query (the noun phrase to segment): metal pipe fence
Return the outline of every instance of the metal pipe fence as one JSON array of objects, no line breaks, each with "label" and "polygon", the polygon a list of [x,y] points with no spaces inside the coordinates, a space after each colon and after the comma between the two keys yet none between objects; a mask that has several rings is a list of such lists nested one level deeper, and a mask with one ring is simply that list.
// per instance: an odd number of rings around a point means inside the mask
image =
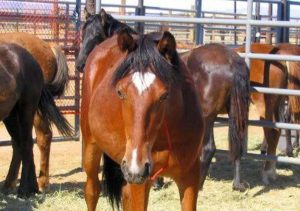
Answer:
[{"label": "metal pipe fence", "polygon": [[[300,56],[284,55],[285,56],[280,55],[256,54],[252,53],[250,48],[251,44],[251,29],[253,26],[284,27],[300,27],[300,23],[295,21],[281,21],[259,20],[252,20],[252,14],[253,0],[247,0],[247,18],[243,20],[233,19],[221,19],[199,18],[165,17],[158,17],[136,16],[126,16],[114,15],[114,17],[120,20],[126,21],[145,22],[164,22],[192,24],[204,24],[227,25],[240,26],[242,25],[246,26],[246,45],[244,56],[249,67],[250,64],[250,59],[283,60],[288,61],[300,61]],[[284,123],[264,121],[249,120],[249,124],[252,125],[266,127],[286,129],[300,130],[300,125]],[[300,91],[296,90],[289,90],[277,89],[261,87],[252,87],[252,89],[256,91],[261,93],[270,94],[291,95],[300,96]],[[277,160],[278,162],[282,162],[296,164],[300,165],[300,159],[292,159],[292,162],[290,159],[281,157],[273,156],[250,155],[250,157],[257,159],[257,158],[261,158],[269,160]],[[220,122],[228,121],[228,119],[217,118]]]}]

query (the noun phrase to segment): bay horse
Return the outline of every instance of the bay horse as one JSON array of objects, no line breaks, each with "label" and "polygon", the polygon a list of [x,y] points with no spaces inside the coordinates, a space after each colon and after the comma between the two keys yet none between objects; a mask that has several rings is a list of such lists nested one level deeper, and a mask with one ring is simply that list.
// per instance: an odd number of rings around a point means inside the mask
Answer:
[{"label": "bay horse", "polygon": [[179,187],[182,210],[196,210],[197,197],[200,186],[200,156],[203,139],[204,125],[199,101],[192,76],[177,54],[175,39],[171,33],[165,32],[157,45],[148,35],[131,35],[127,29],[123,29],[118,34],[106,40],[94,48],[87,59],[83,79],[81,114],[81,127],[84,144],[84,166],[87,176],[85,188],[85,199],[89,210],[95,210],[100,190],[100,185],[98,174],[101,155],[104,155],[104,165],[103,170],[104,186],[112,204],[118,205],[122,201],[124,210],[147,210],[147,205],[151,181],[149,177],[155,178],[158,174],[171,177]]},{"label": "bay horse", "polygon": [[[31,53],[31,54],[39,64],[42,70],[45,85],[49,88],[51,95],[57,98],[63,95],[64,91],[66,88],[68,80],[68,68],[65,55],[64,54],[59,46],[54,44],[48,43],[31,34],[19,32],[0,34],[0,43],[5,42],[14,43],[21,46]],[[52,131],[50,123],[46,117],[41,116],[39,112],[37,112],[34,118],[34,126],[36,134],[36,140],[41,154],[39,178],[38,182],[40,191],[45,190],[49,183],[49,163],[50,149],[52,137]],[[9,171],[4,184],[3,189],[6,193],[10,189],[14,188],[16,183],[21,161],[20,157],[18,157],[14,151]],[[70,136],[72,132],[71,126],[67,130],[65,125],[58,130],[65,136]]]},{"label": "bay horse", "polygon": [[19,196],[29,196],[30,194],[38,192],[38,186],[35,173],[35,169],[33,155],[33,146],[32,129],[34,120],[34,116],[37,112],[48,122],[52,122],[61,129],[69,129],[68,124],[55,105],[53,97],[48,86],[44,84],[43,73],[38,63],[30,53],[25,49],[17,45],[2,43],[0,46],[0,90],[0,120],[3,121],[12,139],[13,152],[15,159],[22,161],[22,170],[20,184],[18,191]]},{"label": "bay horse", "polygon": [[[207,124],[205,135],[206,144],[201,158],[203,171],[205,176],[201,179],[201,187],[202,187],[212,158],[216,149],[213,136],[213,125],[216,118],[219,113],[228,112],[231,120],[229,129],[230,137],[230,143],[231,157],[235,167],[234,176],[233,189],[242,191],[246,188],[240,181],[240,160],[247,135],[247,126],[249,99],[249,72],[244,61],[233,51],[221,45],[216,44],[212,44],[196,48],[186,53],[180,54],[181,57],[190,71],[197,86],[198,94],[203,110],[205,121]],[[102,9],[100,14],[93,15],[87,15],[87,20],[83,27],[83,39],[79,55],[76,61],[77,69],[82,72],[88,56],[92,49],[96,47],[95,43],[99,44],[113,34],[122,29],[127,28],[131,34],[136,34],[129,26],[116,20],[108,14]],[[151,35],[153,40],[158,43],[162,35],[161,33],[152,33]],[[108,27],[112,29],[107,31]]]}]

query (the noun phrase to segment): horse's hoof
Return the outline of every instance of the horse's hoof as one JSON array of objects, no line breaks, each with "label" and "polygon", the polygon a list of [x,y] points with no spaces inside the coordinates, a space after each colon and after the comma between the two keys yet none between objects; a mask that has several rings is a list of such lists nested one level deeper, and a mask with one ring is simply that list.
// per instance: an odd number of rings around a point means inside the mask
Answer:
[{"label": "horse's hoof", "polygon": [[39,192],[43,193],[44,192],[49,188],[49,182],[46,178],[42,177],[41,176],[38,180],[38,182]]},{"label": "horse's hoof", "polygon": [[158,177],[160,178],[157,178],[153,184],[153,189],[155,190],[159,190],[163,188],[164,184],[164,182],[163,177]]},{"label": "horse's hoof", "polygon": [[261,155],[266,155],[267,153],[267,151],[265,150],[261,150]]},{"label": "horse's hoof", "polygon": [[233,187],[231,188],[235,191],[245,192],[246,190],[250,188],[250,185],[246,183],[242,182],[244,183],[236,183],[238,184],[234,183],[233,182]]},{"label": "horse's hoof", "polygon": [[5,182],[1,189],[1,191],[2,193],[7,195],[8,194],[14,192],[14,191],[16,188],[16,182],[13,182],[9,184],[6,182]]},{"label": "horse's hoof", "polygon": [[276,172],[276,170],[274,169],[270,169],[268,170],[264,170],[262,173],[262,180],[265,185],[269,185],[270,183],[270,179],[274,181],[275,181],[277,177]]},{"label": "horse's hoof", "polygon": [[29,190],[21,189],[19,187],[18,191],[18,194],[17,194],[19,198],[25,198],[25,199],[35,195],[39,193],[41,193],[37,190]]},{"label": "horse's hoof", "polygon": [[292,145],[293,149],[299,149],[299,144],[296,140]]},{"label": "horse's hoof", "polygon": [[293,151],[287,151],[286,154],[288,157],[294,157]]}]

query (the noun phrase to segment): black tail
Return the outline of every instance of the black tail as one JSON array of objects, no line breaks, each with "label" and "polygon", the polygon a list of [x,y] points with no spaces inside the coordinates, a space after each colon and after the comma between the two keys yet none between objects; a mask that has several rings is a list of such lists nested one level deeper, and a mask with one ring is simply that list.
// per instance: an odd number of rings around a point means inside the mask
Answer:
[{"label": "black tail", "polygon": [[229,125],[229,132],[230,150],[231,158],[233,161],[242,156],[244,150],[247,143],[247,137],[248,119],[250,96],[249,71],[246,64],[243,60],[239,61],[234,68],[235,69],[234,74],[234,84],[231,90],[230,97]]},{"label": "black tail", "polygon": [[54,101],[53,95],[52,95],[48,86],[45,86],[42,91],[42,92],[38,107],[42,117],[55,125],[60,133],[65,136],[71,136],[75,133],[74,132],[72,127],[62,114],[61,114]]},{"label": "black tail", "polygon": [[113,208],[115,204],[119,210],[121,199],[122,191],[122,187],[125,181],[123,175],[121,171],[120,165],[115,162],[105,154],[104,153],[103,158],[104,162],[103,169],[103,190],[108,196],[110,202]]},{"label": "black tail", "polygon": [[67,86],[68,80],[68,70],[67,61],[65,56],[62,50],[59,45],[53,44],[51,45],[51,49],[55,56],[56,60],[57,68],[56,73],[52,81],[51,81],[49,85],[48,83],[50,91],[51,92],[53,96],[58,97],[62,96]]}]

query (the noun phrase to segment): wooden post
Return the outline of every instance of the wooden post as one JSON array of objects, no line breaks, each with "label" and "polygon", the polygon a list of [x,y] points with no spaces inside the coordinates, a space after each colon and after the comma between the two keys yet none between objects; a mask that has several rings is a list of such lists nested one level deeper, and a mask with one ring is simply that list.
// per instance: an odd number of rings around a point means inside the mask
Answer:
[{"label": "wooden post", "polygon": [[53,13],[54,21],[52,23],[52,30],[53,38],[55,41],[59,39],[59,24],[57,20],[55,19],[58,19],[59,15],[59,9],[57,0],[55,0],[53,3],[53,11],[52,9]]},{"label": "wooden post", "polygon": [[125,4],[126,6],[126,0],[121,0],[121,6],[119,10],[119,14],[121,15],[125,15],[126,13],[126,9]]},{"label": "wooden post", "polygon": [[95,14],[96,7],[95,4],[95,0],[86,0],[86,9],[89,13],[93,15],[94,14]]}]

